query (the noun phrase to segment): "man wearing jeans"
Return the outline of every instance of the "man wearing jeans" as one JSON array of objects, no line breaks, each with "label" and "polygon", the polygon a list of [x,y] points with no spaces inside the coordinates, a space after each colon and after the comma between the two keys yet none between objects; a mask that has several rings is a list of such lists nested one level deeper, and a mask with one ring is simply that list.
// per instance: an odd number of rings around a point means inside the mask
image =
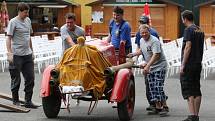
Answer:
[{"label": "man wearing jeans", "polygon": [[30,36],[32,32],[31,20],[28,18],[29,12],[29,7],[26,3],[23,2],[19,3],[17,8],[18,12],[17,16],[10,20],[7,31],[8,38],[6,42],[7,48],[8,54],[7,52],[9,64],[9,68],[11,79],[11,87],[13,103],[15,105],[20,105],[19,98],[19,90],[21,81],[20,72],[22,72],[25,82],[25,89],[24,87],[25,95],[25,107],[28,108],[37,108],[37,106],[32,103],[32,99],[34,83],[35,76],[34,75],[34,65],[32,53],[33,52],[32,47]]}]

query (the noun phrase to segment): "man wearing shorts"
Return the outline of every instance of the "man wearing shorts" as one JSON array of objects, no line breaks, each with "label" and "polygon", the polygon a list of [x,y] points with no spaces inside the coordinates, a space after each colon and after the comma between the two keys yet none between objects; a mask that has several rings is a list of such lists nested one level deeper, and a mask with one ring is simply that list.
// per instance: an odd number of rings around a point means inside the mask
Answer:
[{"label": "man wearing shorts", "polygon": [[202,61],[203,52],[204,40],[204,34],[199,27],[194,24],[194,16],[192,11],[186,10],[180,15],[182,16],[182,20],[184,24],[186,27],[184,31],[181,60],[182,60],[180,71],[180,78],[182,94],[183,98],[188,101],[188,106],[190,114],[184,121],[199,121],[199,115],[198,117],[201,101],[202,96],[200,88],[200,78],[202,67],[201,63]]}]

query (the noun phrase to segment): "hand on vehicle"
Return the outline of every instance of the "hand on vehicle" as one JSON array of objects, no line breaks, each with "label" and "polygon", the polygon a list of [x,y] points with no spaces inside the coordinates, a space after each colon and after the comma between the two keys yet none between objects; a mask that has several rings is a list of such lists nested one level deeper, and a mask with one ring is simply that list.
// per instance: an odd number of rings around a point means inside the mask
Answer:
[{"label": "hand on vehicle", "polygon": [[145,66],[143,69],[143,74],[145,75],[149,73],[150,67],[146,65]]},{"label": "hand on vehicle", "polygon": [[144,69],[144,67],[148,64],[144,61],[143,61],[139,64],[137,64],[141,67],[140,68]]},{"label": "hand on vehicle", "polygon": [[132,53],[130,53],[126,56],[129,58],[135,57],[134,56],[134,54]]}]

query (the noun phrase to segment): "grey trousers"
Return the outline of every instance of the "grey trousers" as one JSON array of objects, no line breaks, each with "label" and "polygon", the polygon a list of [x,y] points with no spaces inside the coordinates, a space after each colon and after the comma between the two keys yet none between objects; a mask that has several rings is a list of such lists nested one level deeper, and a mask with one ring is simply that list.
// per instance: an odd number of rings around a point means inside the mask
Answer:
[{"label": "grey trousers", "polygon": [[14,101],[19,101],[19,94],[18,92],[20,87],[21,79],[20,72],[21,72],[24,78],[24,83],[25,89],[24,87],[25,95],[25,100],[26,102],[30,102],[32,98],[34,83],[35,76],[34,75],[34,63],[31,55],[20,56],[14,55],[13,58],[13,63],[10,63],[9,66],[9,70],[11,78],[11,89],[13,100]]}]

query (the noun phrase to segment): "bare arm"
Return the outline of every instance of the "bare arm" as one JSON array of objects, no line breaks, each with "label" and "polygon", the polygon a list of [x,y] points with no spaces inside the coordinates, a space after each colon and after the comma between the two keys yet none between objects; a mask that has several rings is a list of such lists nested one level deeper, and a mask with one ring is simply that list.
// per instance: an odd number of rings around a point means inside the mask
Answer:
[{"label": "bare arm", "polygon": [[191,41],[187,41],[186,44],[184,51],[183,60],[182,61],[182,65],[185,65],[187,61],[191,51]]},{"label": "bare arm", "polygon": [[29,44],[31,45],[29,45],[33,53],[33,50],[32,41],[30,37],[30,43]]},{"label": "bare arm", "polygon": [[182,63],[181,68],[181,73],[183,73],[184,67],[188,60],[189,55],[190,56],[191,48],[192,44],[191,41],[187,41],[186,44],[184,51]]},{"label": "bare arm", "polygon": [[[69,46],[71,46],[75,44],[72,38],[67,29],[63,26],[62,26],[60,30],[61,38],[64,40],[62,41],[66,41]],[[73,36],[78,36],[73,32],[70,32],[75,35]],[[83,34],[84,36],[84,33]]]},{"label": "bare arm", "polygon": [[137,49],[135,53],[133,53],[133,56],[138,56],[142,54],[142,53],[141,49],[138,49],[138,51]]},{"label": "bare arm", "polygon": [[8,53],[12,53],[11,45],[12,37],[9,35],[6,40],[6,44],[7,50]]},{"label": "bare arm", "polygon": [[133,53],[129,53],[127,56],[130,58],[132,58],[132,57],[141,55],[142,53],[141,49],[137,49],[139,50],[135,50],[137,51]]},{"label": "bare arm", "polygon": [[153,54],[151,58],[144,68],[143,70],[145,75],[146,74],[149,73],[150,67],[150,66],[156,62],[158,59],[159,61],[160,55],[160,53],[153,53]]},{"label": "bare arm", "polygon": [[106,40],[109,44],[111,41],[111,35],[109,33],[108,36]]},{"label": "bare arm", "polygon": [[150,67],[150,66],[158,60],[159,60],[160,56],[160,53],[154,53],[149,61],[146,66]]},{"label": "bare arm", "polygon": [[67,43],[71,46],[75,45],[75,44],[70,36],[69,35],[66,39]]},{"label": "bare arm", "polygon": [[136,51],[139,51],[140,49],[141,48],[137,46]]}]

